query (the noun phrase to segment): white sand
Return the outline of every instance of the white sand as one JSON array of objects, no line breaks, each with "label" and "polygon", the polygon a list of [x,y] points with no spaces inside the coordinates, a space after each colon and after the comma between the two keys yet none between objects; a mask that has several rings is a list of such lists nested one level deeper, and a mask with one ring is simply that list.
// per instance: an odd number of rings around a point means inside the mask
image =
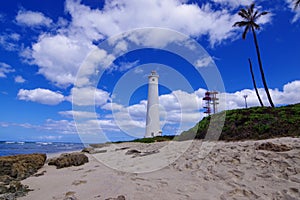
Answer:
[{"label": "white sand", "polygon": [[[100,148],[108,152],[89,155],[89,163],[81,166],[58,169],[52,166],[45,165],[40,171],[46,171],[45,175],[37,177],[31,177],[21,182],[35,190],[20,199],[36,200],[45,199],[63,199],[67,196],[71,196],[81,200],[103,199],[124,195],[127,200],[140,200],[144,199],[151,200],[165,199],[180,200],[189,199],[202,200],[221,199],[259,199],[263,200],[274,199],[300,199],[300,138],[282,138],[267,140],[277,144],[285,144],[294,148],[290,151],[282,152],[277,152],[261,150],[256,150],[256,146],[266,141],[224,142],[203,142],[199,141],[189,142],[167,142],[151,144],[131,143],[124,143]],[[139,150],[143,153],[159,150],[159,153],[143,156],[125,155],[129,149]],[[123,147],[130,148],[118,150]]]}]

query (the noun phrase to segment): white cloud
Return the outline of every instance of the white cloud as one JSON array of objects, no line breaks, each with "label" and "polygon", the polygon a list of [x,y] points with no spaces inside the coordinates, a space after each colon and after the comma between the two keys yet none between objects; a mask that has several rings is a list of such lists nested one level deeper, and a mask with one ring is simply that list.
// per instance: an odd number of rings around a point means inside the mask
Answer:
[{"label": "white cloud", "polygon": [[20,48],[18,44],[19,39],[20,41],[21,35],[17,33],[14,33],[7,31],[0,35],[0,44],[5,50],[10,51],[18,51]]},{"label": "white cloud", "polygon": [[199,68],[204,67],[208,67],[209,65],[209,64],[213,63],[213,62],[212,58],[208,56],[209,57],[205,57],[201,59],[198,59],[194,65]]},{"label": "white cloud", "polygon": [[62,134],[77,134],[76,126],[74,121],[63,120],[59,120],[47,119],[45,123],[37,128],[48,131],[55,132]]},{"label": "white cloud", "polygon": [[290,82],[284,85],[283,87],[283,91],[273,90],[271,91],[271,95],[272,95],[276,104],[291,104],[300,103],[300,80],[295,80],[297,81]]},{"label": "white cloud", "polygon": [[[276,105],[280,105],[291,104],[300,103],[300,80],[295,80],[295,81],[285,84],[282,91],[276,88],[274,89],[269,89],[273,101]],[[259,102],[254,89],[250,90],[251,89],[243,89],[245,90],[238,91],[234,93],[226,93],[226,99],[227,109],[245,108],[245,101],[243,95],[248,95],[247,99],[247,103],[249,107],[258,106],[260,106]],[[262,100],[265,106],[269,106],[268,100],[264,89],[263,88],[259,88],[258,90]]]},{"label": "white cloud", "polygon": [[95,118],[99,115],[98,114],[93,112],[79,111],[72,110],[68,111],[60,111],[59,114],[66,117],[71,118],[75,117],[76,118]]},{"label": "white cloud", "polygon": [[[30,49],[26,48],[21,54],[32,64],[39,66],[39,73],[43,75],[49,80],[59,86],[63,87],[68,86],[74,83],[79,66],[89,53],[97,48],[92,42],[107,38],[129,30],[147,27],[155,27],[171,29],[195,37],[207,36],[209,41],[212,46],[225,40],[235,38],[237,31],[231,27],[239,18],[236,13],[232,14],[231,8],[213,9],[210,3],[203,4],[199,6],[196,4],[187,4],[186,1],[176,0],[146,0],[142,1],[138,0],[120,0],[106,1],[102,10],[90,7],[77,0],[67,0],[65,4],[65,10],[71,15],[71,20],[68,24],[66,20],[60,19],[62,26],[56,30],[56,33],[42,33],[36,43],[34,43]],[[169,42],[178,41],[179,38],[168,35],[163,35],[167,32],[159,31],[153,32],[141,31],[142,35],[130,35],[129,41],[136,41],[136,44],[142,43],[145,45],[155,45],[159,48]],[[116,58],[114,56],[106,53],[101,55],[102,59],[95,60],[95,63],[89,66],[85,66],[88,74],[96,70],[95,66],[103,66]],[[124,41],[118,41],[115,45],[115,53],[120,53],[127,50],[127,43]],[[216,3],[235,5],[243,5],[245,1],[226,0],[215,0]],[[80,76],[78,82],[79,86],[85,86],[90,84],[86,77]],[[49,21],[43,24],[50,24],[49,19],[40,13],[33,13],[39,16],[39,22]],[[31,11],[20,11],[19,14],[32,14]],[[266,18],[263,23],[269,22],[271,18]],[[100,63],[105,60],[109,62]],[[45,18],[49,20],[41,20]]]},{"label": "white cloud", "polygon": [[16,76],[15,78],[15,82],[18,83],[24,83],[26,81],[23,77],[19,75],[20,76]]},{"label": "white cloud", "polygon": [[125,107],[121,105],[116,103],[109,102],[109,103],[104,104],[101,108],[105,110],[116,111],[118,111],[124,108]]},{"label": "white cloud", "polygon": [[14,72],[15,70],[9,65],[5,63],[1,62],[0,63],[0,78],[6,78],[8,73]]},{"label": "white cloud", "polygon": [[44,75],[47,79],[60,86],[65,86],[74,83],[75,77],[78,70],[80,64],[86,56],[88,52],[92,49],[92,46],[84,41],[80,42],[80,40],[73,39],[68,37],[64,35],[59,34],[54,36],[45,34],[42,34],[37,42],[32,47],[30,58],[28,58],[32,60],[32,64],[35,64],[39,66],[39,73]]},{"label": "white cloud", "polygon": [[50,26],[52,22],[52,20],[44,15],[44,14],[40,12],[36,12],[30,11],[20,10],[17,15],[16,18],[17,23],[22,25],[31,26],[29,27],[40,26]]},{"label": "white cloud", "polygon": [[79,88],[74,87],[71,91],[71,96],[67,97],[69,98],[67,99],[75,105],[82,106],[86,106],[95,105],[100,106],[106,104],[110,99],[109,93],[103,90],[91,87],[87,87]]},{"label": "white cloud", "polygon": [[57,92],[53,92],[53,91],[46,89],[38,88],[32,90],[20,89],[17,96],[18,96],[18,99],[28,101],[37,102],[43,104],[52,105],[56,105],[64,101],[64,96],[61,94]]}]

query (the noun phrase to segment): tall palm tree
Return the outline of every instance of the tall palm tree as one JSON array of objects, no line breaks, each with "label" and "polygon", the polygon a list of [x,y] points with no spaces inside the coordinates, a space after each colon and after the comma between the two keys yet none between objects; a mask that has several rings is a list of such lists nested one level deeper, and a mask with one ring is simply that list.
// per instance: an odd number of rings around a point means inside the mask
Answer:
[{"label": "tall palm tree", "polygon": [[300,5],[300,0],[294,0],[295,8],[294,6],[295,11]]},{"label": "tall palm tree", "polygon": [[251,76],[252,76],[253,85],[255,89],[255,91],[261,106],[264,107],[263,103],[258,92],[258,89],[257,88],[255,79],[253,71],[252,63],[249,57],[248,59],[250,67]]},{"label": "tall palm tree", "polygon": [[259,65],[261,75],[263,84],[270,104],[273,108],[274,106],[274,105],[270,95],[265,76],[262,64],[260,52],[257,38],[255,30],[259,30],[260,26],[256,23],[256,20],[260,18],[262,16],[268,14],[268,12],[262,12],[254,11],[255,3],[252,3],[251,5],[246,8],[247,9],[243,8],[237,13],[244,19],[244,21],[240,21],[235,23],[233,26],[244,27],[245,27],[242,37],[244,39],[245,39],[247,34],[251,29],[253,36]]}]

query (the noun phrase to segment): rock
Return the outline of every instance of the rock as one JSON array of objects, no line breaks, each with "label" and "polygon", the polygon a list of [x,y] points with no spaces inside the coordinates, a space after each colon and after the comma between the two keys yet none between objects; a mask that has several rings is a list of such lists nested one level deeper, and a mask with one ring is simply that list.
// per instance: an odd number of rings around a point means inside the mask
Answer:
[{"label": "rock", "polygon": [[111,198],[111,197],[104,200],[126,200],[124,195],[120,195],[116,198]]},{"label": "rock", "polygon": [[141,153],[141,152],[135,149],[131,149],[129,150],[124,154],[128,155],[137,154]]},{"label": "rock", "polygon": [[276,144],[269,142],[265,142],[267,143],[263,143],[257,146],[256,150],[264,150],[278,152],[290,151],[292,148],[284,144]]},{"label": "rock", "polygon": [[72,153],[66,153],[62,154],[58,157],[50,159],[48,163],[48,165],[54,165],[58,168],[57,169],[66,167],[75,166],[79,166],[84,164],[88,162],[89,161],[87,156],[82,153],[76,152]]},{"label": "rock", "polygon": [[2,182],[5,178],[7,183],[7,179],[9,179],[22,180],[37,172],[37,170],[43,166],[46,160],[46,154],[23,154],[25,155],[6,156],[0,157],[0,179]]},{"label": "rock", "polygon": [[6,156],[0,157],[0,199],[16,199],[16,197],[20,197],[26,195],[29,190],[27,185],[21,185],[20,181],[32,175],[37,172],[39,168],[43,166],[46,160],[46,154],[23,154],[25,155]]},{"label": "rock", "polygon": [[86,148],[85,148],[81,151],[84,153],[95,154],[100,153],[104,153],[108,151],[106,150],[99,150],[94,148],[88,147]]}]

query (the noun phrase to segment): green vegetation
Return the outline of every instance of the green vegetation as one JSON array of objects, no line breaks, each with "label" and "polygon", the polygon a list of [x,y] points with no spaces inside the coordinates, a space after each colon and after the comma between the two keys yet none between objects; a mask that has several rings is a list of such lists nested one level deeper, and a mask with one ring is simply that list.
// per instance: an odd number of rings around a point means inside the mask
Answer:
[{"label": "green vegetation", "polygon": [[[225,121],[219,140],[226,140],[230,141],[235,140],[258,139],[263,139],[289,136],[300,137],[300,104],[295,104],[276,108],[264,107],[256,107],[245,109],[239,109],[226,111]],[[179,140],[192,139],[194,138],[199,139],[218,139],[218,130],[214,130],[214,127],[222,122],[222,116],[225,112],[223,112],[207,117],[206,117],[189,130],[184,132],[179,136]],[[208,128],[210,129],[209,135],[206,136]]]},{"label": "green vegetation", "polygon": [[165,141],[169,141],[174,139],[174,136],[155,136],[157,137],[149,138],[144,138],[136,139],[132,141],[129,142],[134,142],[147,143],[160,142]]}]

